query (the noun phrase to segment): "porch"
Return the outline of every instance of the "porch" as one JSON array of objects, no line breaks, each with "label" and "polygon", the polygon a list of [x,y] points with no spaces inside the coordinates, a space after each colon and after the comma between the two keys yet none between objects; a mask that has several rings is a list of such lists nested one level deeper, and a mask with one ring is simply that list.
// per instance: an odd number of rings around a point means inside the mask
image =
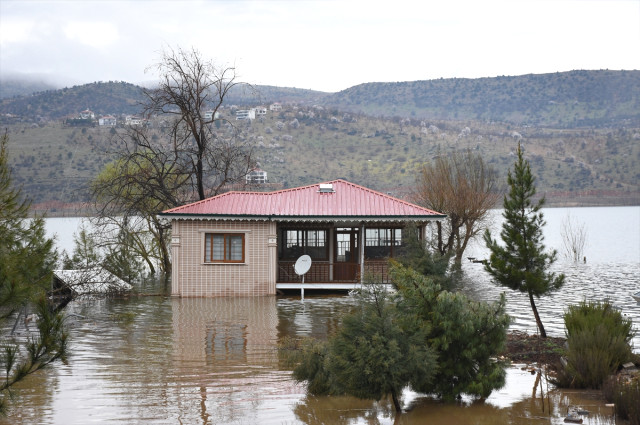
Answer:
[{"label": "porch", "polygon": [[[337,285],[346,284],[350,288],[355,283],[361,283],[361,276],[373,275],[380,279],[382,283],[388,283],[388,263],[387,259],[374,260],[365,260],[363,264],[355,263],[334,263],[327,261],[318,261],[312,262],[311,268],[304,276],[304,284],[323,284],[325,287],[319,289],[330,289]],[[302,276],[297,275],[294,269],[295,261],[278,261],[278,265],[277,288],[290,289],[290,284],[298,284],[302,283]]]},{"label": "porch", "polygon": [[[403,245],[402,236],[405,224],[400,222],[356,223],[351,222],[315,223],[280,222],[277,226],[277,248],[278,256],[276,278],[276,289],[301,289],[348,290],[359,286],[367,276],[375,276],[376,280],[388,284],[388,259],[396,254]],[[294,267],[297,259],[303,255],[310,255],[312,262],[309,270],[303,277],[296,273]]]}]

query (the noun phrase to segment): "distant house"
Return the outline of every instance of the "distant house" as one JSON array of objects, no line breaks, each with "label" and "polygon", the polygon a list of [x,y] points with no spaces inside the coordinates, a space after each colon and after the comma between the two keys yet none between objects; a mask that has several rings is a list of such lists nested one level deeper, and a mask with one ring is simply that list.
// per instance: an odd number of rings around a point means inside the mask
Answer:
[{"label": "distant house", "polygon": [[[445,215],[343,180],[334,181],[272,192],[229,192],[194,203],[164,211],[159,214],[172,222],[172,295],[181,297],[202,296],[246,296],[275,294],[277,290],[294,289],[352,289],[361,284],[366,273],[374,273],[383,280],[387,279],[388,258],[397,254],[403,243],[402,235],[407,222],[415,223],[423,236],[429,223],[443,219]],[[309,255],[312,262],[310,269],[305,275],[304,285],[294,269],[295,262],[303,255]]]},{"label": "distant house", "polygon": [[254,168],[247,174],[245,179],[247,184],[263,184],[267,182],[267,172],[259,168]]},{"label": "distant house", "polygon": [[236,120],[251,120],[255,119],[255,109],[251,109],[247,110],[237,110],[235,116],[236,116]]},{"label": "distant house", "polygon": [[267,111],[266,107],[257,107],[256,109],[255,107],[255,112],[256,116],[266,116],[267,112]]},{"label": "distant house", "polygon": [[209,110],[205,112],[204,116],[205,120],[219,119],[219,112],[211,110]]},{"label": "distant house", "polygon": [[144,121],[142,118],[135,116],[130,116],[130,115],[125,117],[125,124],[129,126],[139,126],[143,125]]},{"label": "distant house", "polygon": [[269,108],[270,110],[275,112],[283,110],[282,109],[282,105],[278,102],[274,102],[276,103],[271,104]]},{"label": "distant house", "polygon": [[93,120],[95,119],[95,115],[94,112],[93,112],[88,109],[87,109],[79,113],[79,118],[85,120]]},{"label": "distant house", "polygon": [[108,126],[112,127],[116,126],[117,122],[116,118],[114,116],[108,115],[106,116],[102,116],[98,121],[99,126]]}]

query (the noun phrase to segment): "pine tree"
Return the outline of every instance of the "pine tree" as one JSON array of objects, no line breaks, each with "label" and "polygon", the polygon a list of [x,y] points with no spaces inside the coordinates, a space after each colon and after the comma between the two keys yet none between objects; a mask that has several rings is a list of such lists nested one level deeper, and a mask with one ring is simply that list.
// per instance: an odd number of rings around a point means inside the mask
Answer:
[{"label": "pine tree", "polygon": [[509,170],[507,180],[510,192],[504,197],[504,221],[500,235],[505,246],[500,245],[497,240],[493,240],[488,229],[484,236],[485,242],[491,253],[489,261],[485,264],[485,268],[500,285],[528,294],[531,306],[541,337],[546,339],[546,333],[538,312],[534,299],[560,289],[564,282],[564,274],[555,275],[547,270],[556,259],[557,251],[545,252],[542,230],[545,224],[541,209],[545,201],[544,196],[534,203],[532,198],[536,195],[535,178],[531,172],[529,164],[523,157],[523,152],[519,143],[517,153],[517,157],[513,170]]},{"label": "pine tree", "polygon": [[20,190],[12,187],[11,174],[8,162],[7,146],[8,136],[6,132],[0,139],[0,318],[5,319],[10,315],[30,303],[36,306],[38,334],[26,344],[26,349],[21,349],[2,337],[0,341],[0,366],[7,375],[0,384],[0,414],[5,412],[7,405],[6,401],[11,386],[54,361],[65,356],[67,344],[67,337],[63,327],[63,316],[53,312],[45,296],[45,290],[49,287],[51,280],[51,272],[55,264],[57,256],[52,239],[46,238],[43,217],[28,218],[30,202],[22,199]]},{"label": "pine tree", "polygon": [[473,302],[462,294],[445,291],[432,279],[394,262],[390,270],[390,275],[398,291],[391,296],[382,284],[367,284],[360,290],[356,310],[344,317],[340,329],[325,342],[308,339],[301,342],[289,340],[280,348],[296,380],[308,382],[308,392],[317,395],[334,395],[347,394],[362,398],[378,400],[386,395],[391,397],[397,412],[401,410],[399,399],[402,391],[406,386],[424,394],[434,394],[451,401],[463,393],[484,399],[495,389],[504,386],[505,375],[503,365],[493,360],[504,345],[509,319],[504,310],[504,296],[495,304]]},{"label": "pine tree", "polygon": [[45,237],[44,220],[41,216],[28,220],[30,202],[22,198],[21,190],[13,188],[7,150],[8,136],[5,131],[0,140],[0,308],[0,317],[6,317],[21,307],[28,301],[36,298],[51,283],[51,271],[55,264],[57,255],[54,249],[53,240]]}]

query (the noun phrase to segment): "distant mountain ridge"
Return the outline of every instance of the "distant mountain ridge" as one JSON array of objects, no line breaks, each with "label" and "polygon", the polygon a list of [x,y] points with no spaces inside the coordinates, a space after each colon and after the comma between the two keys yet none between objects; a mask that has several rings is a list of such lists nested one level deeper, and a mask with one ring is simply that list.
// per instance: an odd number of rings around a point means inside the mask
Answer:
[{"label": "distant mountain ridge", "polygon": [[495,121],[523,125],[568,128],[590,126],[600,127],[620,124],[637,125],[640,121],[640,71],[575,71],[546,74],[532,74],[519,76],[470,79],[446,79],[391,83],[372,83],[362,84],[331,95],[324,99],[325,105],[373,116],[396,116],[420,119]]},{"label": "distant mountain ridge", "polygon": [[0,99],[16,97],[27,95],[37,92],[56,89],[56,87],[49,83],[42,81],[30,79],[26,79],[17,77],[8,77],[0,81]]},{"label": "distant mountain ridge", "polygon": [[[640,126],[640,71],[621,71],[600,70],[596,71],[575,71],[546,74],[532,74],[519,76],[470,79],[459,78],[390,83],[366,83],[335,93],[327,93],[311,90],[270,86],[242,86],[231,92],[225,101],[227,105],[252,105],[267,104],[278,101],[320,106],[373,116],[411,118],[421,120],[437,120],[499,122],[528,126],[563,128],[633,126]],[[56,90],[48,90],[0,100],[0,114],[18,116],[27,121],[60,119],[88,108],[98,114],[135,114],[140,112],[143,99],[141,87],[125,82],[99,82]]]}]

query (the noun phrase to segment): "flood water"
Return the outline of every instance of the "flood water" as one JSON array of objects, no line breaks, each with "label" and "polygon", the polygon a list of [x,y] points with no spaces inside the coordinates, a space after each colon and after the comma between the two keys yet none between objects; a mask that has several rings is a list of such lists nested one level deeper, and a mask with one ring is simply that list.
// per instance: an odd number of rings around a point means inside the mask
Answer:
[{"label": "flood water", "polygon": [[[67,309],[71,337],[68,361],[32,375],[18,386],[8,417],[0,419],[1,424],[422,424],[562,424],[568,406],[579,406],[591,412],[584,419],[584,424],[613,424],[612,411],[597,392],[556,390],[542,378],[517,364],[508,369],[507,385],[483,403],[471,403],[468,399],[455,404],[440,403],[420,394],[405,391],[402,401],[406,412],[396,418],[390,400],[375,402],[345,397],[308,397],[304,385],[295,383],[279,363],[276,346],[286,336],[309,336],[324,338],[337,327],[340,315],[353,304],[350,296],[311,296],[307,293],[304,302],[298,297],[212,298],[183,299],[156,296],[121,299],[75,301]],[[633,319],[636,331],[640,322],[640,307],[628,294],[640,289],[640,208],[571,209],[573,218],[596,217],[589,222],[587,264],[570,265],[564,262],[556,266],[568,275],[565,288],[551,298],[541,298],[538,305],[549,335],[563,335],[562,314],[567,304],[587,299],[610,299],[624,314]],[[491,283],[479,264],[464,263],[465,292],[478,299],[494,300],[502,290]],[[509,314],[515,319],[512,328],[536,333],[527,299],[522,294],[507,293]],[[563,219],[562,210],[547,210],[548,229],[547,246],[553,247],[556,216]],[[69,219],[65,219],[53,225],[59,229],[74,226]],[[483,248],[475,247],[472,255],[482,258]],[[607,235],[605,244],[600,241],[602,232]],[[637,352],[640,342],[637,336],[634,341]]]}]

